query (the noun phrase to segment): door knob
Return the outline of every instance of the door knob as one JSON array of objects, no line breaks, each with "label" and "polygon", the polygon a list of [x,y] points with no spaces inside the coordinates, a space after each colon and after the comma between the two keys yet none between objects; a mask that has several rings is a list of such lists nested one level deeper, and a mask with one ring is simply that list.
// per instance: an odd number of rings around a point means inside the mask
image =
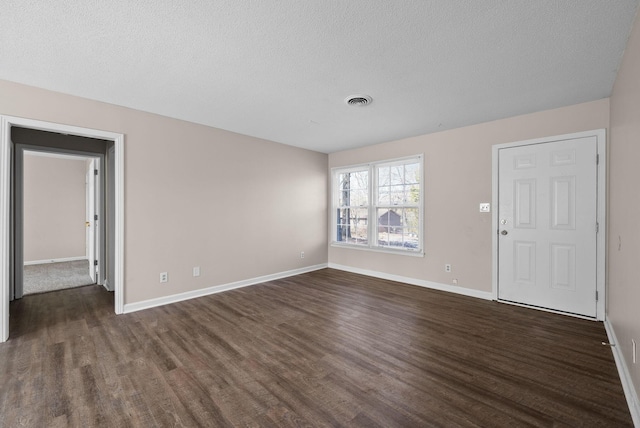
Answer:
[{"label": "door knob", "polygon": [[508,233],[508,231],[507,230],[503,230],[499,233],[501,233],[501,235],[507,235]]}]

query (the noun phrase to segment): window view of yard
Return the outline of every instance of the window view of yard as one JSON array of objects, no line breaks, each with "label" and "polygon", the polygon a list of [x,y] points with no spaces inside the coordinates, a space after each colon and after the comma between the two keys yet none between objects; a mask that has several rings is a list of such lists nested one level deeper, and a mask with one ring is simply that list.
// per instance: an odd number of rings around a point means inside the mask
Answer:
[{"label": "window view of yard", "polygon": [[[413,159],[409,162],[378,165],[337,173],[338,206],[336,215],[337,225],[337,242],[366,246],[372,246],[411,250],[420,249],[420,160]],[[369,220],[372,215],[375,219],[372,225]]]}]

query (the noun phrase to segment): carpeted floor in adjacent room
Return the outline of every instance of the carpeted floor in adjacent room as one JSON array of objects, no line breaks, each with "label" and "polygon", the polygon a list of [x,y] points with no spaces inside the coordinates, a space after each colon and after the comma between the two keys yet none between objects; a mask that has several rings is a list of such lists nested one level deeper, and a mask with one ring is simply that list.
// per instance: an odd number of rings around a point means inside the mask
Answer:
[{"label": "carpeted floor in adjacent room", "polygon": [[24,278],[23,285],[24,295],[40,293],[59,290],[93,284],[89,272],[89,260],[77,260],[75,261],[28,265],[24,265]]}]

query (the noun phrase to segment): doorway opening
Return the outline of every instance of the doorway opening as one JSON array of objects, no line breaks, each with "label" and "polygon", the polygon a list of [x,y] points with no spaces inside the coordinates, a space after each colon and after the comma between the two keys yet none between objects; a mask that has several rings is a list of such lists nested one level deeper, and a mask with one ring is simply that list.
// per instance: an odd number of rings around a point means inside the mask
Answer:
[{"label": "doorway opening", "polygon": [[99,258],[105,251],[100,251],[102,222],[99,213],[102,205],[101,166],[101,156],[90,156],[32,150],[24,150],[22,179],[23,197],[23,277],[22,296],[94,284],[100,279],[99,271],[105,263]]},{"label": "doorway opening", "polygon": [[[24,157],[26,152],[52,153],[56,155],[84,157],[104,171],[104,178],[98,181],[95,204],[97,220],[88,226],[94,227],[94,244],[88,244],[83,258],[90,259],[89,251],[93,248],[94,263],[98,260],[98,268],[88,271],[89,276],[95,275],[95,282],[114,292],[114,307],[116,314],[123,313],[123,240],[124,234],[123,211],[123,170],[124,162],[123,149],[124,135],[115,133],[8,116],[0,116],[0,228],[2,233],[0,239],[0,342],[7,341],[9,333],[9,301],[18,296],[24,280],[24,261],[23,211],[23,182],[17,178],[23,177]],[[90,215],[88,205],[83,215]],[[87,236],[83,242],[87,243],[91,237]],[[82,223],[86,227],[87,218]]]},{"label": "doorway opening", "polygon": [[[14,126],[10,133],[14,150],[12,179],[13,221],[13,286],[10,292],[10,300],[23,298],[26,273],[32,273],[30,279],[44,281],[38,285],[45,288],[55,281],[63,282],[78,280],[65,275],[71,267],[69,262],[77,260],[82,253],[88,261],[86,272],[93,283],[103,284],[105,279],[104,258],[107,251],[114,251],[106,245],[103,223],[105,206],[114,202],[101,197],[106,193],[102,189],[109,179],[102,180],[99,168],[104,163],[109,141]],[[25,268],[25,262],[35,262],[36,268]],[[44,266],[47,261],[53,261],[55,266]],[[62,271],[60,263],[68,268]],[[88,248],[81,248],[89,242]]]}]

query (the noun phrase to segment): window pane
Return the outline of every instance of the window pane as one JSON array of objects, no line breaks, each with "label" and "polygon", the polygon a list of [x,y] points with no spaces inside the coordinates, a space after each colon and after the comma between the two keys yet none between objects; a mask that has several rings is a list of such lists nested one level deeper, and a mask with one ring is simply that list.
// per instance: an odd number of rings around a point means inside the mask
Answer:
[{"label": "window pane", "polygon": [[390,205],[390,191],[389,187],[382,187],[378,189],[378,204],[381,205]]},{"label": "window pane", "polygon": [[385,247],[411,249],[415,249],[419,248],[419,211],[417,208],[395,209],[387,210],[389,209],[377,209],[378,225],[378,245]]},{"label": "window pane", "polygon": [[390,215],[388,210],[384,209],[378,209],[377,211],[378,225],[383,226],[388,226],[389,224],[389,219]]},{"label": "window pane", "polygon": [[405,208],[404,211],[404,225],[412,229],[419,230],[419,210],[416,208]]},{"label": "window pane", "polygon": [[403,246],[403,229],[401,228],[390,228],[390,232],[388,236],[388,245],[391,247],[398,248],[402,248]]},{"label": "window pane", "polygon": [[419,209],[415,208],[406,208],[404,211],[404,222],[403,222],[405,226],[403,240],[403,246],[406,248],[419,248],[419,232],[420,226],[419,213]]},{"label": "window pane", "polygon": [[337,224],[347,224],[348,222],[348,209],[338,209],[337,212]]},{"label": "window pane", "polygon": [[368,243],[367,229],[368,209],[352,209],[351,212],[352,213],[350,221],[352,232],[351,238],[357,243],[364,244]]},{"label": "window pane", "polygon": [[390,246],[393,241],[397,240],[398,231],[400,233],[400,240],[402,236],[402,217],[398,210],[392,209],[393,210],[382,209],[378,209],[378,245],[383,246]]},{"label": "window pane", "polygon": [[405,184],[411,184],[418,183],[419,181],[420,164],[418,163],[412,163],[414,164],[409,164],[405,165]]},{"label": "window pane", "polygon": [[338,181],[339,189],[342,190],[349,189],[350,187],[350,173],[340,173],[338,177]]},{"label": "window pane", "polygon": [[350,187],[353,189],[368,189],[368,171],[358,171],[351,173],[350,182]]},{"label": "window pane", "polygon": [[353,191],[351,196],[352,196],[350,205],[353,206],[364,206],[368,205],[368,191],[366,190],[355,190]]},{"label": "window pane", "polygon": [[363,171],[346,172],[338,174],[338,183],[339,189],[343,190],[350,189],[368,189],[368,171]]},{"label": "window pane", "polygon": [[420,200],[420,163],[416,162],[400,165],[377,167],[378,173],[378,182],[376,190],[378,205],[394,205],[399,206],[407,204],[414,205],[419,204]]},{"label": "window pane", "polygon": [[[420,162],[411,162],[406,164],[378,167],[377,203],[376,214],[378,225],[376,229],[378,234],[377,239],[378,246],[402,249],[420,249],[420,208],[411,206],[420,206]],[[388,208],[393,205],[393,209]]]},{"label": "window pane", "polygon": [[409,204],[418,204],[420,201],[420,188],[419,184],[412,184],[414,185],[407,186],[407,192],[406,196],[408,205]]},{"label": "window pane", "polygon": [[381,167],[379,168],[378,169],[378,186],[386,186],[390,184],[389,173],[389,167]]},{"label": "window pane", "polygon": [[336,239],[338,242],[342,242],[366,244],[368,242],[367,229],[367,217],[368,209],[358,208],[360,209],[338,209],[337,218],[337,235]]},{"label": "window pane", "polygon": [[403,165],[398,165],[400,166],[396,166],[390,167],[390,184],[393,185],[403,184],[404,180],[404,169]]},{"label": "window pane", "polygon": [[390,204],[393,205],[400,205],[404,204],[405,198],[404,187],[405,186],[401,185],[390,186]]},{"label": "window pane", "polygon": [[349,190],[340,190],[339,193],[339,200],[338,205],[342,207],[343,206],[349,206],[350,192]]},{"label": "window pane", "polygon": [[368,205],[368,171],[354,171],[356,172],[342,173],[338,174],[338,189],[335,190],[338,192],[338,206],[342,207],[355,206],[364,206]]}]

